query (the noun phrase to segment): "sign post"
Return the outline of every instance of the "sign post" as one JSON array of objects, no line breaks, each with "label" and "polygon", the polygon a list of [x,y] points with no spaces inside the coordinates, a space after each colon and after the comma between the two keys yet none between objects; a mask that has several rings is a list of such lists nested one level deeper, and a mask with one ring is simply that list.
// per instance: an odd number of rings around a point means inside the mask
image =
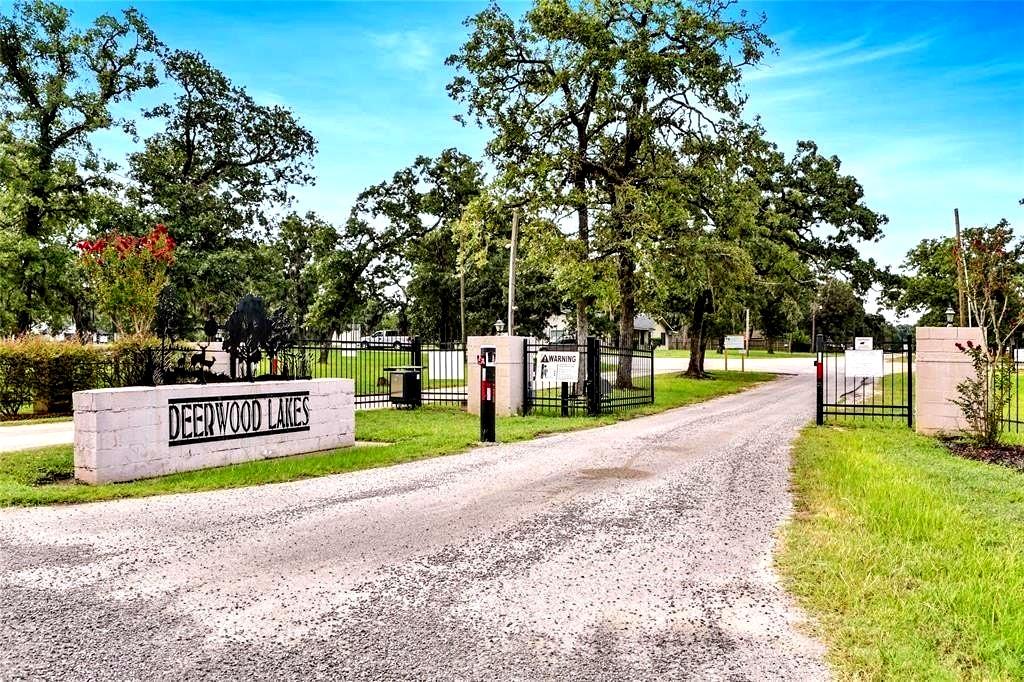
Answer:
[{"label": "sign post", "polygon": [[743,356],[746,344],[745,343],[745,335],[726,335],[724,341],[725,366],[726,372],[728,369],[728,351],[731,349],[740,351],[741,355],[741,371],[745,370],[745,361]]},{"label": "sign post", "polygon": [[492,443],[496,441],[495,412],[496,346],[481,346],[478,361],[480,368],[480,441]]}]

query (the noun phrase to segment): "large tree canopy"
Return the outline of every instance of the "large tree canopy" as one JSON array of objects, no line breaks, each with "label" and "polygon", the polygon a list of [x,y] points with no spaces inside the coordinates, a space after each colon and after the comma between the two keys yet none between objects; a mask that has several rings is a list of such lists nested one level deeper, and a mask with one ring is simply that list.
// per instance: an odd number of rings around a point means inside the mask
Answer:
[{"label": "large tree canopy", "polygon": [[134,8],[123,11],[120,17],[101,15],[86,30],[73,27],[69,9],[40,0],[16,3],[9,14],[0,14],[0,121],[13,141],[5,148],[14,149],[17,161],[4,167],[5,212],[3,245],[5,261],[18,264],[5,275],[21,293],[14,309],[16,330],[25,331],[59,300],[74,296],[77,291],[63,287],[69,279],[67,249],[72,240],[71,230],[88,221],[90,191],[109,184],[110,165],[103,163],[90,144],[91,133],[116,126],[132,131],[132,122],[115,118],[112,107],[131,98],[138,91],[158,84],[151,58],[158,44],[150,28]]},{"label": "large tree canopy", "polygon": [[457,268],[452,226],[460,218],[465,207],[483,188],[483,179],[480,164],[455,149],[446,149],[436,158],[421,156],[410,166],[395,173],[391,179],[369,187],[358,196],[347,223],[338,235],[336,244],[317,261],[319,287],[309,319],[315,327],[337,331],[333,326],[350,319],[371,300],[389,300],[408,317],[410,275],[414,275],[413,285],[421,294],[430,286],[429,279],[443,288],[431,290],[431,297],[438,306],[431,314],[431,322],[424,321],[423,333],[448,340],[455,338],[456,323],[451,319],[458,304],[450,299],[451,282]]},{"label": "large tree canopy", "polygon": [[[158,220],[167,224],[179,245],[175,282],[177,288],[208,309],[214,306],[222,315],[245,291],[237,286],[245,281],[246,267],[251,264],[253,238],[271,223],[273,209],[289,204],[292,186],[312,182],[308,165],[317,148],[313,137],[284,107],[261,105],[196,52],[170,51],[162,55],[167,78],[175,87],[174,99],[144,112],[146,117],[163,122],[164,129],[146,139],[144,149],[130,156],[130,174],[135,183],[132,195],[137,204],[154,213]],[[223,304],[209,305],[225,293]]]},{"label": "large tree canopy", "polygon": [[[655,155],[658,144],[676,145],[690,136],[713,132],[719,119],[737,116],[743,101],[737,87],[742,67],[758,62],[770,42],[761,30],[761,23],[727,17],[727,2],[654,2],[541,0],[517,23],[495,4],[467,20],[472,33],[460,51],[447,60],[460,71],[449,87],[450,95],[465,104],[472,119],[493,131],[487,152],[507,177],[504,183],[533,195],[541,205],[557,213],[564,206],[576,212],[575,244],[566,246],[586,275],[576,281],[593,283],[591,259],[603,256],[617,259],[623,322],[620,334],[628,344],[631,338],[635,264],[629,252],[629,205],[622,197],[629,187],[643,187],[644,160]],[[614,242],[595,253],[592,227],[594,211],[606,211]],[[575,292],[577,335],[587,334],[587,312],[597,295],[583,286]]]}]

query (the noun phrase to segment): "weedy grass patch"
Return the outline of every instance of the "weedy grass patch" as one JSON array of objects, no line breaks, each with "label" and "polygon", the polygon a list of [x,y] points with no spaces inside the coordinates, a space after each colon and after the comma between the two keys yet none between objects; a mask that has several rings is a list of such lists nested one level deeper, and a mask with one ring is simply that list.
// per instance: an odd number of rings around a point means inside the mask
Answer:
[{"label": "weedy grass patch", "polygon": [[935,440],[918,435],[901,425],[862,424],[805,429],[795,445],[793,479],[797,513],[785,532],[777,561],[788,587],[815,618],[820,634],[829,646],[829,658],[840,678],[884,680],[915,679],[1024,680],[1024,474],[1003,467],[957,458]]}]

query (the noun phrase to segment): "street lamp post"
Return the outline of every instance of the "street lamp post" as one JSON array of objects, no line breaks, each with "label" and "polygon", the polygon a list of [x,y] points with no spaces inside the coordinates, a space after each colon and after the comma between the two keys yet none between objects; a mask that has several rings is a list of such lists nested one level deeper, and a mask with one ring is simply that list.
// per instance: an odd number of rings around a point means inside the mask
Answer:
[{"label": "street lamp post", "polygon": [[505,328],[505,324],[504,321],[499,318],[494,324],[498,336],[502,336]]},{"label": "street lamp post", "polygon": [[946,321],[947,323],[946,327],[951,327],[953,320],[955,312],[951,307],[948,307],[945,312]]}]

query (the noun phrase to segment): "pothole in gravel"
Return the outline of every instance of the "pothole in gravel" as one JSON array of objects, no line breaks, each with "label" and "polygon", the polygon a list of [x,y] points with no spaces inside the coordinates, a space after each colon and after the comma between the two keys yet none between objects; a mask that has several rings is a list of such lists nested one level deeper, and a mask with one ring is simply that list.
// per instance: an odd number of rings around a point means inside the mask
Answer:
[{"label": "pothole in gravel", "polygon": [[637,469],[622,467],[615,467],[613,468],[602,468],[584,469],[579,471],[580,475],[586,478],[593,479],[642,479],[651,477],[653,474],[649,472]]}]

